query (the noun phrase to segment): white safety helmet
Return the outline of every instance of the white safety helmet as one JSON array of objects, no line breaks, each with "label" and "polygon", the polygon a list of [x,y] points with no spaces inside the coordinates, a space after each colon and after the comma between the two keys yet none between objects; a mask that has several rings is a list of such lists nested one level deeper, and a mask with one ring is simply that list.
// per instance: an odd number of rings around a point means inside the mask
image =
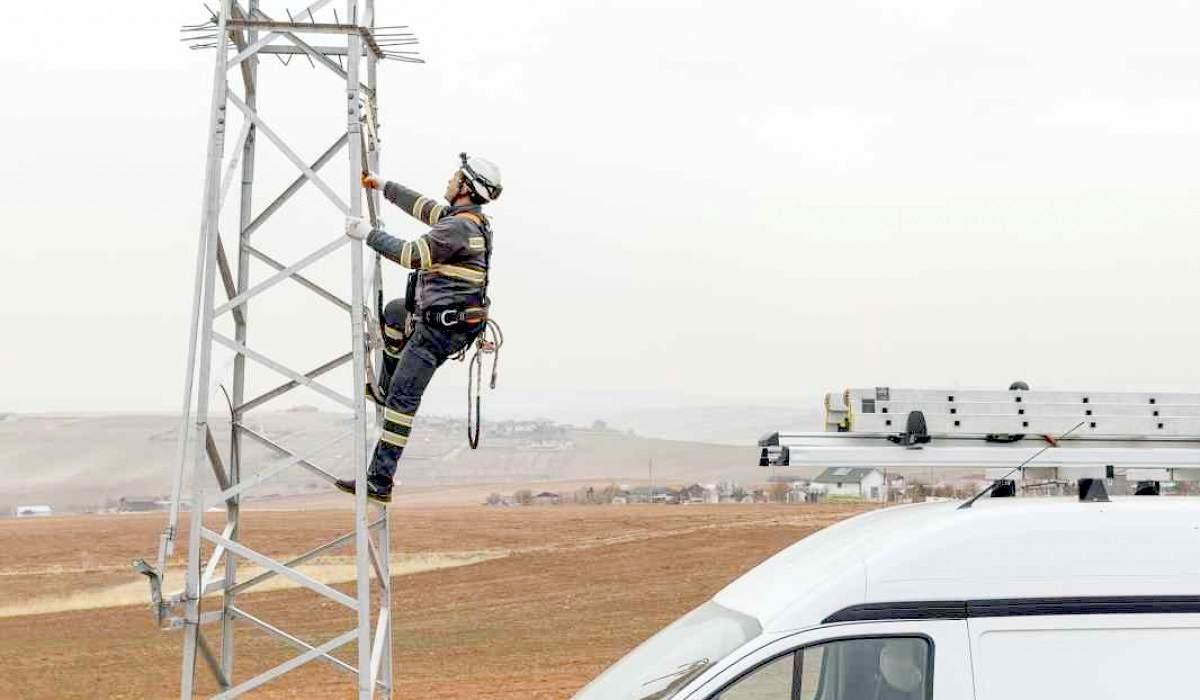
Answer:
[{"label": "white safety helmet", "polygon": [[460,154],[461,165],[460,169],[464,176],[464,181],[475,197],[484,202],[491,202],[497,199],[502,192],[501,175],[498,166],[487,159],[468,156],[465,152]]}]

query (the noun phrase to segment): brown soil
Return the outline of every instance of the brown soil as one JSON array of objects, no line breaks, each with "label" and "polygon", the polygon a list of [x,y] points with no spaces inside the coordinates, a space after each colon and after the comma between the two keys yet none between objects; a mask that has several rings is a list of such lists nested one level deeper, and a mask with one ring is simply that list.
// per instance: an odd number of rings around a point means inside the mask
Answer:
[{"label": "brown soil", "polygon": [[[475,564],[393,578],[394,646],[398,698],[566,698],[607,665],[663,625],[705,599],[737,575],[793,541],[860,510],[849,506],[721,506],[712,506],[393,509],[393,551],[432,552],[503,550],[507,556]],[[146,607],[126,607],[0,618],[0,698],[166,697],[178,692],[180,635],[156,630]],[[97,516],[0,522],[0,604],[22,597],[40,598],[47,589],[109,585],[131,558],[151,554],[164,517],[154,516]],[[305,591],[277,591],[241,597],[247,611],[311,641],[324,640],[354,626],[350,612]],[[348,511],[323,512],[248,512],[244,521],[246,540],[278,556],[300,552],[351,527]],[[350,677],[323,665],[307,665],[258,690],[261,697],[349,697],[353,687]],[[287,659],[292,653],[264,635],[238,628],[238,679]],[[337,656],[354,663],[352,644]],[[205,688],[213,688],[202,668]]]}]

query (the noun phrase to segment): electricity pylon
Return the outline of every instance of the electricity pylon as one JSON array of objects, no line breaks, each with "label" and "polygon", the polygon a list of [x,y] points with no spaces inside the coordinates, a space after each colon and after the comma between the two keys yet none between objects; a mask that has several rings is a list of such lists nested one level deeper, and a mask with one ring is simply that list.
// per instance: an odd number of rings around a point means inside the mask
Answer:
[{"label": "electricity pylon", "polygon": [[[377,417],[365,407],[362,386],[370,365],[368,341],[376,325],[366,299],[380,288],[379,256],[368,281],[362,242],[344,236],[344,219],[363,215],[364,201],[372,220],[377,220],[378,193],[361,188],[359,173],[378,164],[377,69],[380,60],[420,61],[397,47],[415,43],[404,27],[376,27],[374,0],[346,0],[342,16],[324,0],[282,17],[268,15],[257,0],[222,0],[209,21],[183,29],[193,48],[214,50],[202,219],[197,257],[178,459],[167,528],[160,540],[156,567],[139,561],[138,569],[149,576],[157,618],[163,627],[184,630],[180,697],[195,697],[197,660],[214,675],[221,699],[239,696],[313,660],[356,677],[358,697],[391,696],[392,682],[388,509],[369,503],[365,492],[369,429]],[[248,423],[247,415],[301,386],[352,413],[348,431],[337,440],[349,453],[359,490],[354,499],[354,530],[282,562],[243,543],[241,501],[251,489],[277,480],[285,469],[298,467],[332,483],[336,476],[313,460],[316,455]],[[345,108],[332,143],[314,159],[306,159],[281,136],[285,129],[264,119],[261,56],[273,55],[285,64],[300,56],[320,73],[333,72],[340,88],[328,94]],[[316,339],[345,337],[344,351],[306,371],[254,344],[248,309],[288,285],[297,285],[338,309],[339,324],[323,328],[315,321],[292,325],[289,348],[313,347]],[[254,587],[277,576],[344,607],[354,622],[327,640],[308,641],[246,611],[238,599]],[[304,188],[319,192],[331,215],[328,223],[295,233],[319,234],[325,242],[290,262],[282,262],[256,242]],[[249,629],[275,637],[300,652],[284,663],[246,678],[235,675],[236,639]],[[253,201],[257,147],[262,137],[300,172],[268,205],[256,211]],[[224,456],[210,425],[210,398],[221,370],[214,367],[214,352],[232,352],[231,430]],[[353,549],[356,572],[354,594],[346,593],[303,573],[300,566],[342,545]],[[186,580],[182,592],[163,596],[165,569],[175,547],[180,512],[189,509]],[[319,172],[344,150],[348,159],[346,200]],[[241,173],[235,234],[221,231],[222,212],[238,169]],[[302,273],[321,261],[344,271],[338,290]],[[323,375],[349,365],[350,375],[344,393],[318,380]],[[279,375],[263,386],[272,387],[248,397],[247,374]],[[224,511],[223,528],[206,527],[202,515],[211,508]],[[337,657],[333,652],[354,641],[357,647],[356,665]],[[232,148],[227,150],[230,116],[241,123]],[[224,238],[236,240],[236,268],[232,268]],[[259,453],[276,455],[274,460],[251,464]],[[309,118],[309,110],[271,112]],[[191,467],[190,493],[184,494],[184,473]],[[315,85],[300,98],[319,100]],[[240,91],[229,83],[236,70]]]}]

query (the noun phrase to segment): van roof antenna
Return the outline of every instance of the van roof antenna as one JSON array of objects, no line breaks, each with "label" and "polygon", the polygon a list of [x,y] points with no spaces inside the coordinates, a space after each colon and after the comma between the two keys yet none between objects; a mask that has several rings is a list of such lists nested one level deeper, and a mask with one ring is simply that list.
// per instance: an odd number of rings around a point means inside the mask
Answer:
[{"label": "van roof antenna", "polygon": [[959,510],[970,509],[975,502],[984,496],[990,493],[1001,483],[1005,481],[1012,475],[1018,472],[1050,448],[1056,446],[1061,439],[1066,437],[1079,428],[1084,425],[1085,421],[1081,421],[1069,430],[1061,434],[1057,439],[1049,440],[1045,446],[1032,455],[998,479],[992,481],[989,485],[962,504],[957,509]]}]

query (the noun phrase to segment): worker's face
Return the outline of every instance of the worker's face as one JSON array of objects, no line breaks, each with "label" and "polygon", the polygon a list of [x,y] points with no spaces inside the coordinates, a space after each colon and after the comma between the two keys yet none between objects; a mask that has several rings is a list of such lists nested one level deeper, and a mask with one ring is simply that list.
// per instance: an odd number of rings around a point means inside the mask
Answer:
[{"label": "worker's face", "polygon": [[452,203],[460,195],[462,188],[462,174],[461,170],[455,170],[452,174],[446,186],[445,197],[447,201]]}]

